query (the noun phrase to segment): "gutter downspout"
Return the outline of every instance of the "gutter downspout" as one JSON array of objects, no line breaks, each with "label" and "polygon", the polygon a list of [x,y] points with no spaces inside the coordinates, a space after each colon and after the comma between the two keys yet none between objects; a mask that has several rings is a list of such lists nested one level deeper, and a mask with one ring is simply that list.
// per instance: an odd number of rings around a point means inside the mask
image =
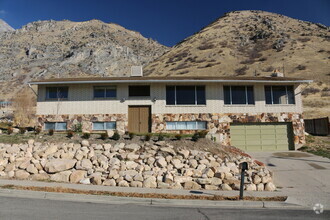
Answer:
[{"label": "gutter downspout", "polygon": [[37,98],[38,96],[37,92],[33,89],[30,83],[28,83],[29,88],[31,89],[36,96]]}]

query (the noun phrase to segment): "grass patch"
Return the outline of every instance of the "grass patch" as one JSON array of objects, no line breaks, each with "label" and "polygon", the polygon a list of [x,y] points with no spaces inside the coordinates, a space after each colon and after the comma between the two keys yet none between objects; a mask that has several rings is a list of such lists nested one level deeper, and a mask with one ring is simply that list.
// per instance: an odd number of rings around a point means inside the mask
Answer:
[{"label": "grass patch", "polygon": [[[221,201],[225,200],[230,201],[235,201],[239,200],[239,196],[233,196],[211,195],[175,195],[171,194],[151,193],[137,193],[115,192],[104,191],[88,190],[80,190],[68,188],[60,187],[46,187],[24,186],[8,185],[4,185],[0,188],[7,189],[25,190],[34,191],[53,192],[60,193],[72,193],[76,194],[97,195],[109,196],[126,197],[148,198],[167,199],[172,199],[195,200],[206,200]],[[242,200],[253,201],[284,201],[288,198],[286,196],[264,197],[257,197],[247,196]]]},{"label": "grass patch", "polygon": [[305,145],[297,150],[313,154],[319,156],[325,157],[330,159],[330,137],[328,136],[317,136],[307,135],[306,138],[306,145]]}]

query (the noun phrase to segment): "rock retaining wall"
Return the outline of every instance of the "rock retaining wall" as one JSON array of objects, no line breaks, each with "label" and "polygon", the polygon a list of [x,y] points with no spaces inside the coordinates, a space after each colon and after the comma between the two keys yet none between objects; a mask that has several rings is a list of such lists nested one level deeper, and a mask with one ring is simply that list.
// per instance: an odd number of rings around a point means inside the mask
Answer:
[{"label": "rock retaining wall", "polygon": [[208,152],[193,150],[189,150],[184,148],[176,149],[168,143],[160,141],[154,143],[146,142],[142,144],[131,143],[127,144],[119,142],[115,145],[107,144],[90,144],[86,139],[80,144],[46,144],[36,143],[31,139],[25,144],[0,144],[0,176],[4,178],[11,178],[37,180],[50,180],[50,181],[128,187],[166,188],[177,189],[238,190],[240,184],[239,163],[246,161],[250,165],[246,173],[245,190],[272,191],[276,189],[272,181],[272,173],[265,167],[259,165],[250,158],[242,155],[234,155],[223,158]]}]

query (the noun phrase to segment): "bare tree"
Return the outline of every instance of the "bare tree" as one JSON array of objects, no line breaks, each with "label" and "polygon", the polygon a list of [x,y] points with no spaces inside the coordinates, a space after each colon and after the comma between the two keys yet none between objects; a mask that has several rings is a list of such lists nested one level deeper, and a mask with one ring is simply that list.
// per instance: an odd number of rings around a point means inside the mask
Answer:
[{"label": "bare tree", "polygon": [[32,91],[28,88],[26,87],[21,90],[20,90],[16,96],[13,100],[14,125],[22,127],[32,126],[36,123],[34,123],[35,115],[35,110],[36,98]]}]

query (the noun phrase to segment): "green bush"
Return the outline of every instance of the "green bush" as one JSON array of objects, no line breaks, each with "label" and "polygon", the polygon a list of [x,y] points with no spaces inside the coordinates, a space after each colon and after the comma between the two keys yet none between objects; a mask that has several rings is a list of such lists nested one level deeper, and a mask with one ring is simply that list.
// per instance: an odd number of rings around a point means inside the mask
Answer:
[{"label": "green bush", "polygon": [[48,132],[48,133],[51,137],[54,133],[54,129],[49,129]]},{"label": "green bush", "polygon": [[67,136],[68,138],[72,138],[74,135],[74,131],[70,130],[67,131]]},{"label": "green bush", "polygon": [[85,139],[89,139],[91,134],[87,132],[85,132],[84,134],[83,132],[82,138]]},{"label": "green bush", "polygon": [[82,123],[76,123],[78,124],[74,124],[72,127],[72,130],[77,133],[81,133],[82,131]]},{"label": "green bush", "polygon": [[7,134],[9,135],[13,133],[13,128],[11,126],[7,128]]},{"label": "green bush", "polygon": [[158,137],[158,141],[163,141],[164,139],[164,135],[161,133],[159,133]]},{"label": "green bush", "polygon": [[130,141],[131,140],[135,137],[135,133],[129,132],[128,134],[129,136]]},{"label": "green bush", "polygon": [[115,131],[112,137],[112,139],[117,141],[118,140],[120,139],[120,136],[118,132],[116,131]]},{"label": "green bush", "polygon": [[25,127],[21,127],[19,128],[20,134],[25,134],[27,130]]},{"label": "green bush", "polygon": [[201,130],[203,131],[199,131],[198,134],[200,138],[205,138],[208,132],[205,130]]},{"label": "green bush", "polygon": [[176,134],[175,136],[176,140],[181,140],[182,139],[182,135],[180,134]]},{"label": "green bush", "polygon": [[144,140],[146,141],[150,141],[152,134],[149,133],[145,135],[145,139]]},{"label": "green bush", "polygon": [[199,141],[197,140],[201,137],[200,136],[198,132],[195,132],[191,139],[191,140],[197,142],[195,141]]},{"label": "green bush", "polygon": [[100,138],[103,140],[105,140],[109,138],[108,133],[102,133]]}]

